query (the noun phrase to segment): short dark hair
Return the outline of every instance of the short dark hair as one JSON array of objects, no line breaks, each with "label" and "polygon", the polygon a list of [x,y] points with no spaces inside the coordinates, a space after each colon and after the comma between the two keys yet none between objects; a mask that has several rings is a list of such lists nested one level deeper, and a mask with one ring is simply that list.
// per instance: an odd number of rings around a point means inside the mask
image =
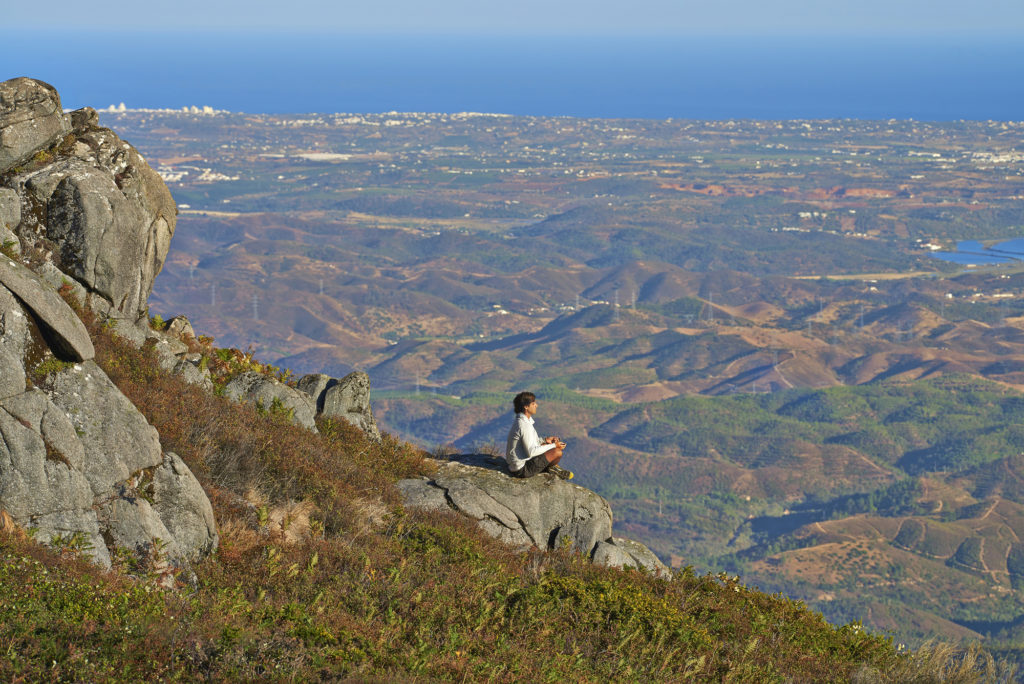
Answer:
[{"label": "short dark hair", "polygon": [[513,400],[514,409],[516,414],[525,412],[525,408],[536,400],[535,394],[525,391],[516,395]]}]

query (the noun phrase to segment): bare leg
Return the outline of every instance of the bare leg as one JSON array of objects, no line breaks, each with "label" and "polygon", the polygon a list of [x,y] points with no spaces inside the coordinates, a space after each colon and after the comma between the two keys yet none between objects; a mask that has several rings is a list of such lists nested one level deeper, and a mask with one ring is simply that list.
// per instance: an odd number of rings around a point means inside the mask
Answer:
[{"label": "bare leg", "polygon": [[556,448],[545,452],[544,456],[548,462],[548,468],[559,463],[563,455],[563,450]]}]

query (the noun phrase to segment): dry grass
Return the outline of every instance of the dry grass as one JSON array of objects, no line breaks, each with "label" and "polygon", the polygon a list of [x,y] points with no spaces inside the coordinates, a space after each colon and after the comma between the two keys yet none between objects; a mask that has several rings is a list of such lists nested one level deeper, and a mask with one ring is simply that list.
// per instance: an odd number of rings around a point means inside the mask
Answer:
[{"label": "dry grass", "polygon": [[12,516],[5,510],[0,509],[0,534],[15,536],[18,535],[24,535],[24,531],[14,520]]},{"label": "dry grass", "polygon": [[949,684],[1001,684],[1015,680],[1016,669],[1011,665],[996,661],[991,654],[975,644],[964,648],[932,640],[924,644],[915,652],[900,660],[888,671],[882,672],[866,667],[853,674],[852,681],[856,684],[930,684],[938,682]]}]

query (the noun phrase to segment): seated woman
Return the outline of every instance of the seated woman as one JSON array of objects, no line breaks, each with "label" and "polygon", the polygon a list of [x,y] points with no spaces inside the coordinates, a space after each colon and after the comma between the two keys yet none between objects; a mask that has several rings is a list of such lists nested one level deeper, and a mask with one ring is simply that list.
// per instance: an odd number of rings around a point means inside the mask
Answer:
[{"label": "seated woman", "polygon": [[533,417],[537,412],[538,406],[535,395],[530,392],[521,392],[515,396],[513,402],[516,418],[510,430],[507,441],[506,458],[510,474],[514,477],[528,478],[545,471],[552,473],[565,480],[572,479],[573,473],[559,466],[566,444],[554,436],[548,437],[542,443],[535,429]]}]

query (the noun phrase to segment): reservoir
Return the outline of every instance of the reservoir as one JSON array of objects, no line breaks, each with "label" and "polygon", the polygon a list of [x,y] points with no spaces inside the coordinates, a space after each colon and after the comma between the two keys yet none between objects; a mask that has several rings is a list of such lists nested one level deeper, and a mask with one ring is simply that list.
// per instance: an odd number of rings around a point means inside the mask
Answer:
[{"label": "reservoir", "polygon": [[939,259],[963,265],[987,265],[1011,263],[1017,261],[1024,261],[1024,238],[1015,238],[986,248],[980,241],[970,240],[958,242],[954,252],[935,252],[931,255]]}]

